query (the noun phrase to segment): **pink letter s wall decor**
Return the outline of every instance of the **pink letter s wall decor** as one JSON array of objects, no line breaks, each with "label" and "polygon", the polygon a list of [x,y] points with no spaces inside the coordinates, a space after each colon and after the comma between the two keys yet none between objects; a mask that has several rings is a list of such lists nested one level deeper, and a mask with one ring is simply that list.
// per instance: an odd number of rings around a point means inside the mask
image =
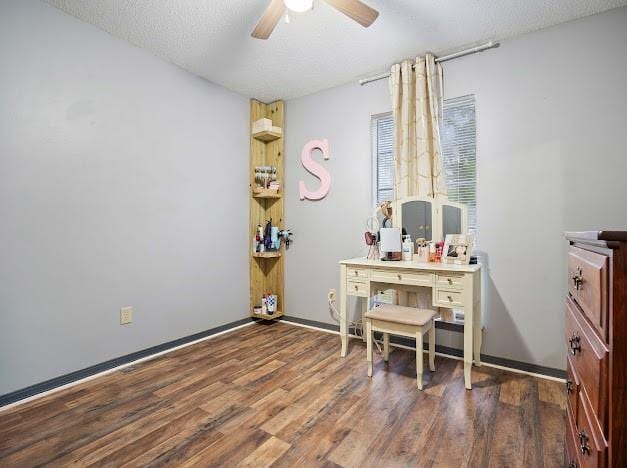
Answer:
[{"label": "pink letter s wall decor", "polygon": [[325,160],[329,160],[329,144],[327,139],[322,140],[313,140],[304,145],[301,155],[301,161],[306,170],[315,176],[320,179],[320,186],[318,190],[314,191],[308,191],[303,180],[299,181],[300,200],[319,200],[325,197],[329,192],[331,184],[331,177],[328,171],[320,164],[313,160],[312,155],[315,148],[320,149]]}]

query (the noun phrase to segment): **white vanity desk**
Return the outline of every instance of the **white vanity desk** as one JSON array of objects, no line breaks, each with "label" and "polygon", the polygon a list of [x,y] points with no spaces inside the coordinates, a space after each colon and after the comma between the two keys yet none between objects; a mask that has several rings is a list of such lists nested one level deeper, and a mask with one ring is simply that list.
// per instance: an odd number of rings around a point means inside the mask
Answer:
[{"label": "white vanity desk", "polygon": [[471,368],[474,356],[475,365],[480,365],[481,333],[481,278],[480,265],[458,265],[434,263],[420,263],[413,261],[389,261],[369,260],[364,257],[340,261],[340,320],[341,356],[346,357],[348,345],[348,329],[347,302],[348,296],[363,297],[368,301],[380,289],[394,289],[398,291],[415,291],[416,287],[427,287],[432,289],[432,305],[436,307],[464,310],[464,375],[466,388],[471,389]]}]

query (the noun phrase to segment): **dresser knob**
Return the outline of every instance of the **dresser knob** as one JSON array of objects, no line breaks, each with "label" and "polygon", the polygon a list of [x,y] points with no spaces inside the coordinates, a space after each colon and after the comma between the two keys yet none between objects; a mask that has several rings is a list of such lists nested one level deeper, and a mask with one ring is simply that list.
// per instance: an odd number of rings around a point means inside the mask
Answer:
[{"label": "dresser knob", "polygon": [[451,278],[448,278],[448,283],[451,284],[453,283]]},{"label": "dresser knob", "polygon": [[448,295],[447,297],[449,301],[449,302],[453,302],[453,300],[452,296]]},{"label": "dresser knob", "polygon": [[577,266],[577,272],[572,277],[573,284],[576,290],[581,290],[584,281],[583,276],[583,272],[581,268]]},{"label": "dresser knob", "polygon": [[582,454],[585,455],[589,455],[590,453],[590,448],[588,444],[589,438],[585,432],[584,430],[583,430],[579,432],[580,449]]},{"label": "dresser knob", "polygon": [[397,275],[398,279],[399,280],[403,279],[402,278],[401,274],[399,274]]},{"label": "dresser knob", "polygon": [[570,380],[566,380],[565,386],[566,384],[566,390],[567,394],[571,394],[573,391],[573,382]]},{"label": "dresser knob", "polygon": [[580,339],[580,338],[577,334],[577,332],[574,332],[569,340],[570,347],[570,351],[572,355],[576,355],[577,352],[581,352]]}]

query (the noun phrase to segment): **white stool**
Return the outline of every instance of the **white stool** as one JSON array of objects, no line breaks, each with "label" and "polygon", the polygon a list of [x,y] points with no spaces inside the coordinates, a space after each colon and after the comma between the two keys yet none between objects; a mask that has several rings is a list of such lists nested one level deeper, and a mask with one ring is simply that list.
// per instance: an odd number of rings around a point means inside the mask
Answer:
[{"label": "white stool", "polygon": [[418,389],[422,390],[423,358],[423,334],[429,331],[429,366],[431,371],[435,371],[435,328],[434,319],[438,312],[432,310],[384,304],[379,304],[365,314],[366,324],[368,376],[372,378],[373,368],[373,333],[377,331],[383,333],[384,343],[384,360],[388,362],[389,354],[389,334],[415,338],[416,342],[416,362],[417,384]]}]

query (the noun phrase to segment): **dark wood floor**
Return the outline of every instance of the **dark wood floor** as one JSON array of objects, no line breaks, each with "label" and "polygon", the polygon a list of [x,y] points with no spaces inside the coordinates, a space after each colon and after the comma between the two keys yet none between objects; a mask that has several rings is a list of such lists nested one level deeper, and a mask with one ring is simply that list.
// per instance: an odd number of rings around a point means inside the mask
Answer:
[{"label": "dark wood floor", "polygon": [[562,384],[483,367],[473,370],[474,390],[465,391],[460,361],[436,357],[436,373],[425,375],[425,390],[416,390],[414,352],[395,349],[387,366],[377,354],[373,379],[366,377],[365,347],[354,341],[347,359],[340,358],[338,336],[280,323],[247,327],[4,411],[0,411],[0,466],[26,467],[39,465],[162,466],[252,465],[257,466],[429,466],[558,467],[563,463],[564,390]]}]

